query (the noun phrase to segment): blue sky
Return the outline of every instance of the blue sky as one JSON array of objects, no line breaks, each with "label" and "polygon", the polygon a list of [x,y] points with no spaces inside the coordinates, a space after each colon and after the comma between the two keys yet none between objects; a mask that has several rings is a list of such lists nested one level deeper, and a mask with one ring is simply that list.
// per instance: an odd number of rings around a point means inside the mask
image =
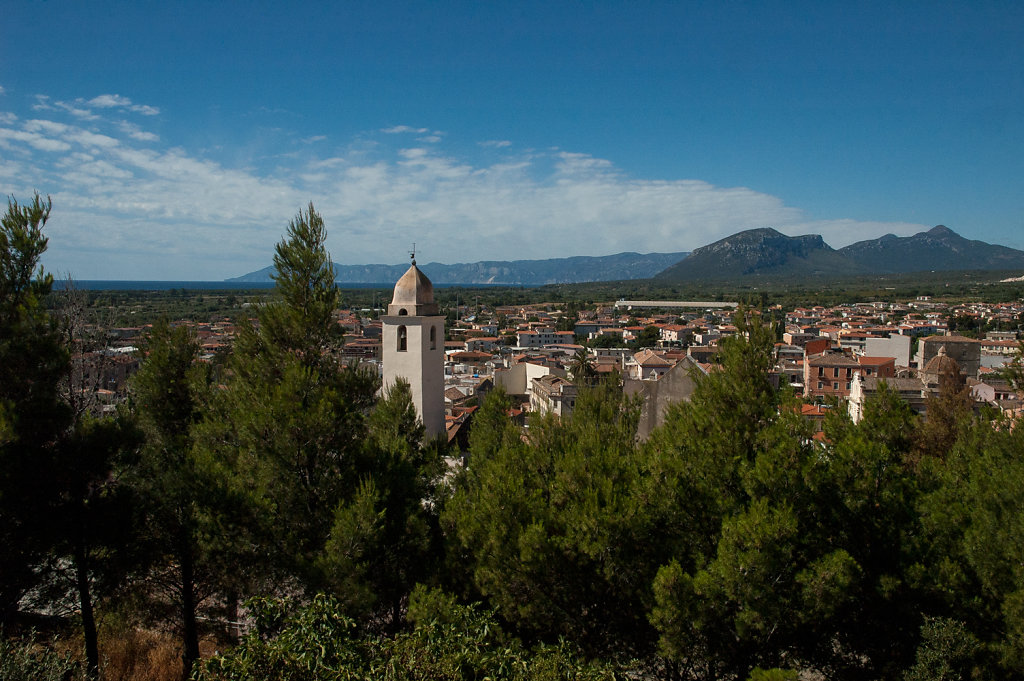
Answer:
[{"label": "blue sky", "polygon": [[357,2],[292,5],[279,2],[8,2],[0,22],[0,193],[26,199],[34,189],[54,197],[46,268],[81,279],[222,279],[266,266],[289,220],[310,200],[325,215],[332,257],[339,263],[401,262],[414,241],[422,263],[688,250],[743,229],[771,226],[789,234],[820,233],[834,248],[889,232],[905,235],[942,223],[968,237],[1024,249],[1024,7],[1018,2],[700,2]]}]

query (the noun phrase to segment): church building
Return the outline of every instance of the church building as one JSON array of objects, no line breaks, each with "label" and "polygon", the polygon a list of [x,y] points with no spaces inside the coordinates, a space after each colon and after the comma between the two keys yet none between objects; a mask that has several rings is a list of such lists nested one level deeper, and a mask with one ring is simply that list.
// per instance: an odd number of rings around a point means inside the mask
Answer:
[{"label": "church building", "polygon": [[396,284],[392,301],[382,319],[382,348],[383,384],[385,391],[400,378],[409,383],[413,402],[425,428],[425,435],[428,439],[445,433],[444,388],[444,320],[434,299],[432,284],[413,259],[410,267]]}]

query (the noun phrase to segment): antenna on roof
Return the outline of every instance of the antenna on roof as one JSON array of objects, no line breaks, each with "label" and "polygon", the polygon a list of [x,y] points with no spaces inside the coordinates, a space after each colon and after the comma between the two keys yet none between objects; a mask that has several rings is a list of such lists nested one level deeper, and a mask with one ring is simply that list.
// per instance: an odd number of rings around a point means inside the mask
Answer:
[{"label": "antenna on roof", "polygon": [[414,267],[416,265],[415,254],[415,242],[413,242],[413,245],[411,253],[410,252],[411,263]]}]

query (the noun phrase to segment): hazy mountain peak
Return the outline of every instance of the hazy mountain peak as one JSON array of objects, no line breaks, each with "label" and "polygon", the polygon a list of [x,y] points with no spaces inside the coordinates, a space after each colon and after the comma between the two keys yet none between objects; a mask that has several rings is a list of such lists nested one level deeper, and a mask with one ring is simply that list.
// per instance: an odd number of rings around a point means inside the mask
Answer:
[{"label": "hazy mountain peak", "polygon": [[719,279],[733,276],[771,274],[775,275],[809,270],[813,272],[832,270],[841,265],[834,250],[817,234],[790,237],[772,228],[766,227],[743,231],[695,250],[685,259],[661,273],[659,277],[671,279]]},{"label": "hazy mountain peak", "polygon": [[868,273],[900,273],[920,271],[993,270],[1024,268],[1024,252],[1009,248],[966,239],[944,225],[940,225],[906,238],[888,234],[876,239],[864,240],[834,251],[819,235],[787,236],[769,227],[743,231],[695,250],[690,256],[662,272],[658,278],[683,280],[702,279],[722,279],[751,276],[794,277],[842,275]]},{"label": "hazy mountain peak", "polygon": [[[469,263],[445,264],[433,262],[421,266],[421,270],[436,284],[446,285],[475,284],[516,285],[532,285],[639,279],[649,278],[685,256],[686,252],[642,254],[627,252],[606,256],[577,256],[542,260],[488,261]],[[342,283],[392,285],[408,268],[408,262],[394,265],[373,264],[367,265],[348,265],[334,264],[336,281]],[[271,266],[227,281],[269,281],[275,268]]]}]

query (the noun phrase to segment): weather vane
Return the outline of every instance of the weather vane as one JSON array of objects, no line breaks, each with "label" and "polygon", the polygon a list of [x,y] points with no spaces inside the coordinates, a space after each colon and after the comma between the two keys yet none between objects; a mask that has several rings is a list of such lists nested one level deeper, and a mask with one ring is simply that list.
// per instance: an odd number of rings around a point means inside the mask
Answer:
[{"label": "weather vane", "polygon": [[411,262],[411,263],[414,267],[416,265],[415,254],[416,246],[414,241],[413,243],[412,250],[410,254]]}]

